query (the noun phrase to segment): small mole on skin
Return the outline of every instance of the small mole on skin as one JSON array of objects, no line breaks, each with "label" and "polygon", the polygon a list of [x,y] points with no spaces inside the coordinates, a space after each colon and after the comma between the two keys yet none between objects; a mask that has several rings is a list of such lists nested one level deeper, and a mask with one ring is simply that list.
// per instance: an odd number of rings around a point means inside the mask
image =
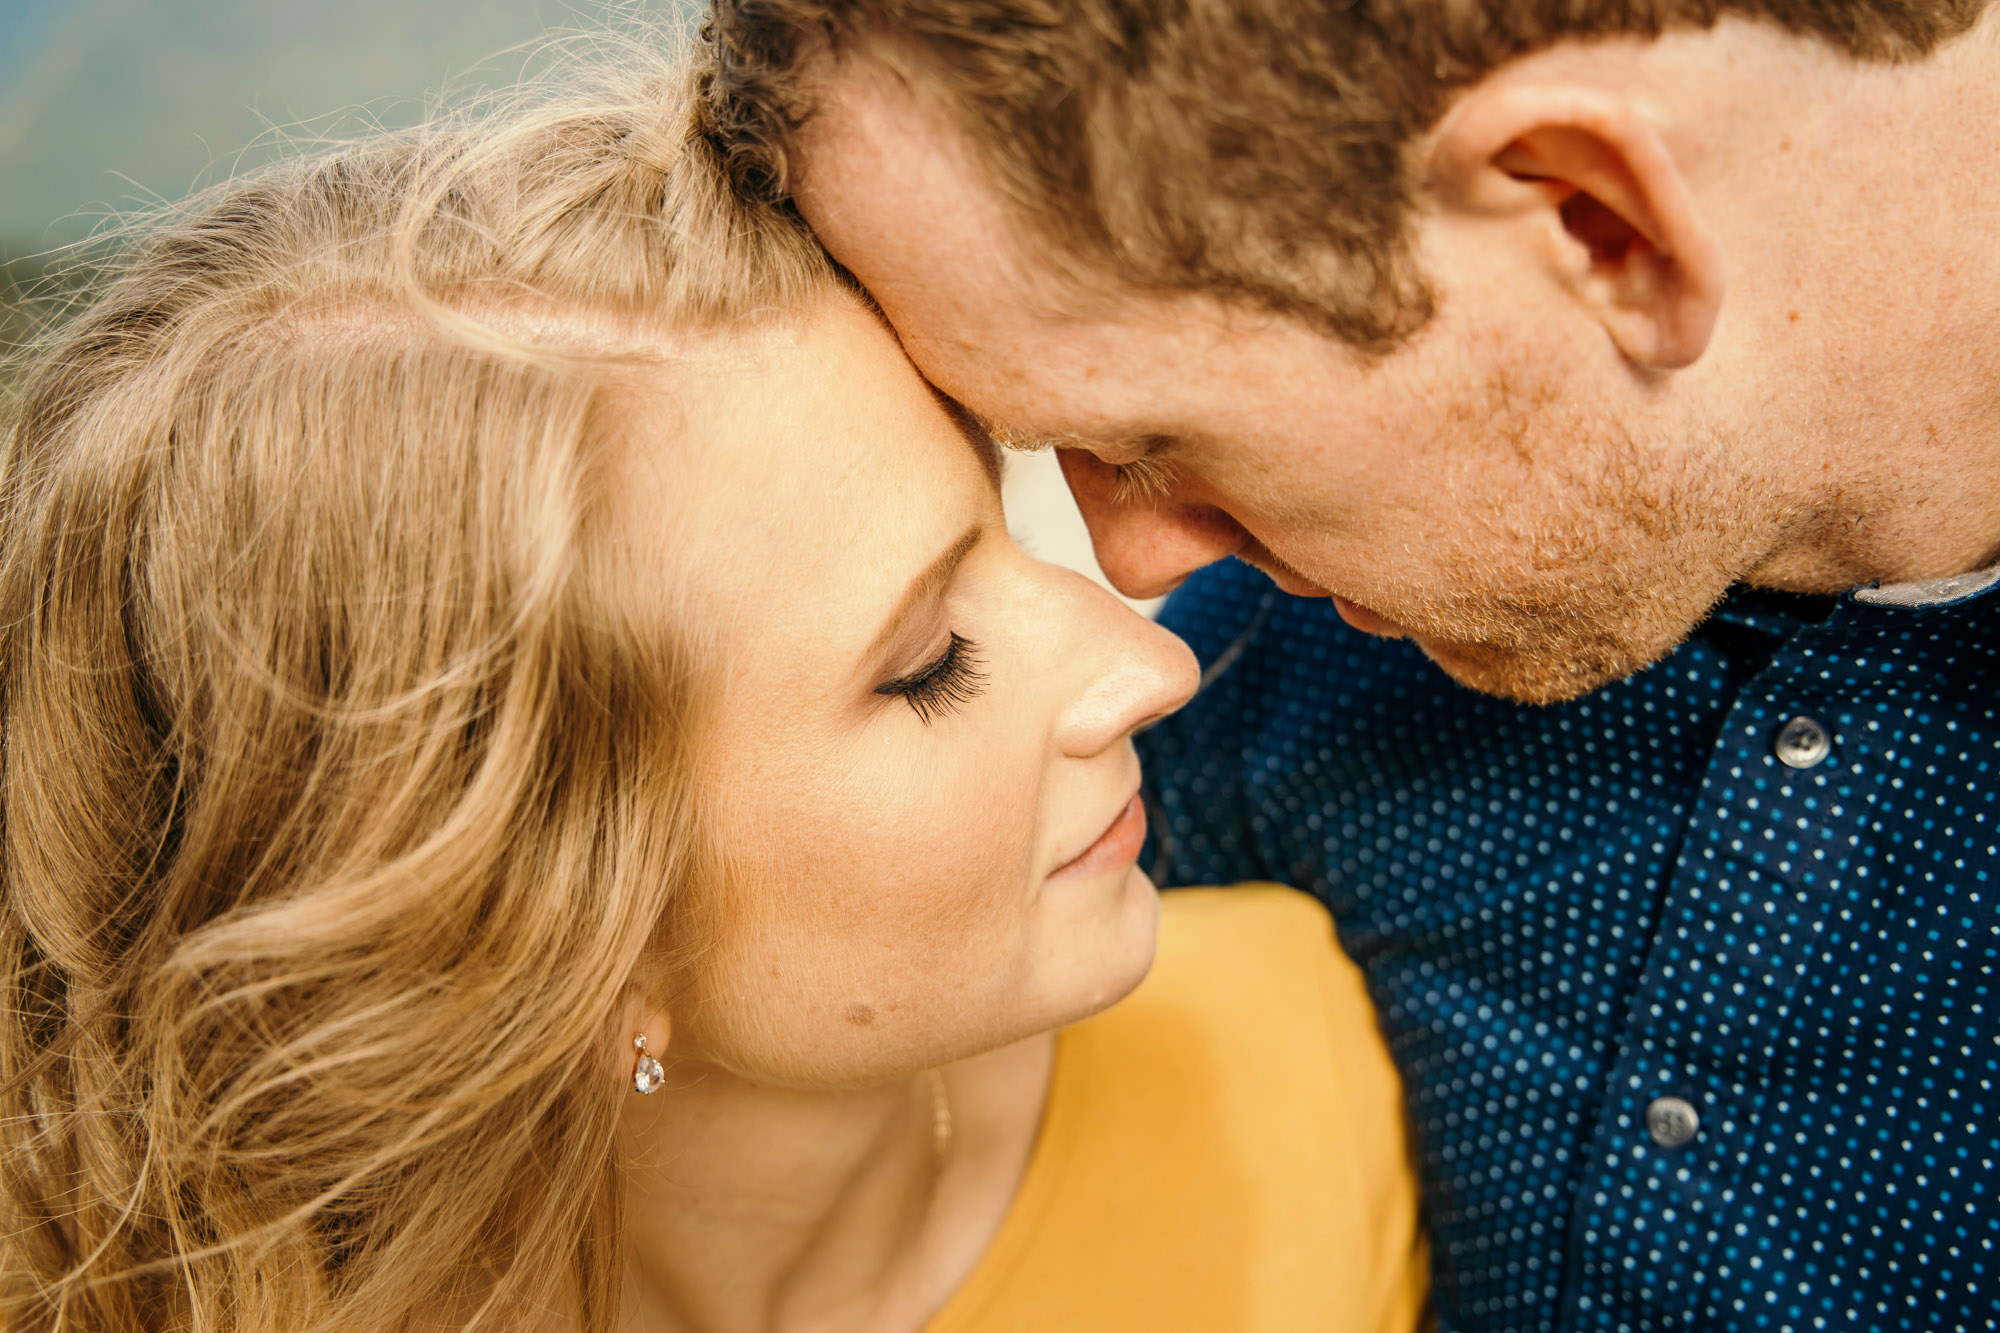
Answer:
[{"label": "small mole on skin", "polygon": [[873,1024],[877,1012],[871,1005],[857,1002],[849,1007],[846,1015],[849,1022],[857,1026],[867,1026]]},{"label": "small mole on skin", "polygon": [[1799,311],[1788,311],[1788,318],[1790,322],[1797,323],[1800,318]]},{"label": "small mole on skin", "polygon": [[1787,152],[1791,150],[1792,144],[1789,138],[1781,139],[1780,148],[1780,152]]}]

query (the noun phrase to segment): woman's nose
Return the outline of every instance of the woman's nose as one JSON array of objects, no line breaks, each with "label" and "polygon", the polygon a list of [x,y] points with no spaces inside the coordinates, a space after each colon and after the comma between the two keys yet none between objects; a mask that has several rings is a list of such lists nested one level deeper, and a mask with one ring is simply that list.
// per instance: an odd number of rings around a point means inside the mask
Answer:
[{"label": "woman's nose", "polygon": [[1248,543],[1247,533],[1225,513],[1212,507],[1182,503],[1171,496],[1130,498],[1119,495],[1118,468],[1081,449],[1063,449],[1058,456],[1069,485],[1086,522],[1100,566],[1114,587],[1129,597],[1146,598],[1165,595],[1197,569],[1237,552]]},{"label": "woman's nose", "polygon": [[1058,741],[1065,754],[1081,758],[1099,754],[1140,728],[1182,707],[1192,696],[1199,681],[1199,667],[1192,651],[1177,636],[1118,604],[1098,588],[1090,590],[1106,601],[1109,619],[1087,645],[1077,645],[1092,674],[1084,689],[1071,702],[1058,729]]}]

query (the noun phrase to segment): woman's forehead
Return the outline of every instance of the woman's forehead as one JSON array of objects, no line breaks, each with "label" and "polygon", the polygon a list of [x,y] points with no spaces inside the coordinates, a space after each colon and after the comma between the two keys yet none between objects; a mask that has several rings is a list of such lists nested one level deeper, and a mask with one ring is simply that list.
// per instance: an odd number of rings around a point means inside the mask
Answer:
[{"label": "woman's forehead", "polygon": [[617,410],[612,507],[636,559],[675,562],[716,604],[750,604],[787,619],[784,628],[840,642],[851,636],[866,642],[903,588],[990,503],[998,463],[991,442],[971,419],[924,384],[880,321],[851,305],[759,338],[737,338],[645,370]]}]

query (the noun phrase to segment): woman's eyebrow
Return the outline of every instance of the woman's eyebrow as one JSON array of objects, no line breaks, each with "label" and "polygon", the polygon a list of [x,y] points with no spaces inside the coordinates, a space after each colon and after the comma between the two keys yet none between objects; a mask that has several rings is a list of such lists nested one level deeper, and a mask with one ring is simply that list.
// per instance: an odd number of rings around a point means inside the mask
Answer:
[{"label": "woman's eyebrow", "polygon": [[980,460],[993,484],[997,486],[1001,483],[1000,443],[981,417],[949,395],[931,385],[931,390],[943,408]]},{"label": "woman's eyebrow", "polygon": [[898,603],[869,646],[866,656],[870,661],[878,656],[897,636],[919,609],[947,585],[960,562],[977,544],[985,534],[984,523],[975,523],[956,539],[911,581]]}]

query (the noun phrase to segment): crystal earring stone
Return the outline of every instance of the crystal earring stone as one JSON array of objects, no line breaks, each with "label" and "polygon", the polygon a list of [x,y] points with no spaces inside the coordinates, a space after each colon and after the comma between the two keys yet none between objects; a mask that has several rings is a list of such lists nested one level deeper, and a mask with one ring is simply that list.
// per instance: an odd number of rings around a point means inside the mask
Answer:
[{"label": "crystal earring stone", "polygon": [[663,1083],[664,1074],[663,1065],[647,1051],[648,1040],[643,1034],[635,1038],[634,1045],[638,1055],[633,1075],[633,1085],[636,1092],[642,1095],[649,1095],[657,1091]]}]

